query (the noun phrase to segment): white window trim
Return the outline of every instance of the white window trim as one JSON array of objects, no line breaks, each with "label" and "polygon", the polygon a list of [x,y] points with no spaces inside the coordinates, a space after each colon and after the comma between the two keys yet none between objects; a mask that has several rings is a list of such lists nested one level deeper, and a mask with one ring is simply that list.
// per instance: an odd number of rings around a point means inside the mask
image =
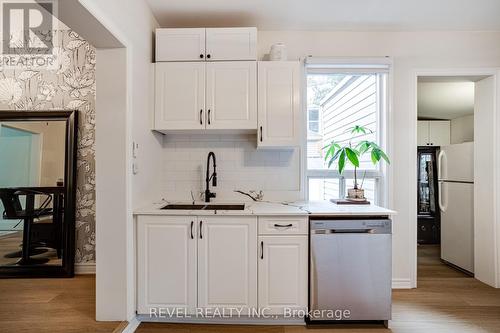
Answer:
[{"label": "white window trim", "polygon": [[[378,97],[382,101],[384,112],[380,112],[380,107],[377,115],[379,123],[377,134],[380,146],[391,156],[391,147],[389,147],[389,123],[392,104],[392,73],[393,65],[392,58],[388,57],[374,58],[324,58],[308,57],[302,60],[303,65],[302,86],[302,100],[303,116],[302,123],[304,124],[301,137],[301,149],[303,153],[301,154],[302,184],[302,197],[309,201],[309,179],[322,178],[338,178],[340,181],[340,194],[345,196],[345,179],[349,179],[353,178],[353,170],[345,170],[341,176],[337,170],[308,170],[307,165],[307,131],[308,127],[307,104],[307,74],[312,73],[386,73],[384,84],[381,86],[387,90],[379,89],[380,93]],[[391,183],[391,175],[388,171],[387,165],[383,162],[377,170],[366,170],[366,178],[374,179],[376,183],[375,200],[375,204],[382,206],[386,206],[390,200],[388,193],[388,189]],[[385,95],[385,100],[381,97]]]}]

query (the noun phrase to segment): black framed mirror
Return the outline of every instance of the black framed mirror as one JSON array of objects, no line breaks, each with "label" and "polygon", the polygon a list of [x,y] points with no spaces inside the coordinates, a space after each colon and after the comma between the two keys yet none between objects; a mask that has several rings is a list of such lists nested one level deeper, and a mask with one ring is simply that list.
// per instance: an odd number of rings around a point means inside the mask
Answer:
[{"label": "black framed mirror", "polygon": [[70,277],[74,275],[76,186],[77,111],[0,111],[0,278],[11,277]]}]

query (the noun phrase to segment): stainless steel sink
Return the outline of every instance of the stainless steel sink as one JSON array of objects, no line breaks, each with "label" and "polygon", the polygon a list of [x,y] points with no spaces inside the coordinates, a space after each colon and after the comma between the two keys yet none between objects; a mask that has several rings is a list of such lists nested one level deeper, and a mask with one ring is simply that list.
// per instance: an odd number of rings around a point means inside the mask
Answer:
[{"label": "stainless steel sink", "polygon": [[203,209],[206,210],[244,210],[245,206],[244,204],[209,204]]},{"label": "stainless steel sink", "polygon": [[245,210],[245,204],[208,204],[204,205],[200,204],[169,204],[160,209],[171,210]]}]

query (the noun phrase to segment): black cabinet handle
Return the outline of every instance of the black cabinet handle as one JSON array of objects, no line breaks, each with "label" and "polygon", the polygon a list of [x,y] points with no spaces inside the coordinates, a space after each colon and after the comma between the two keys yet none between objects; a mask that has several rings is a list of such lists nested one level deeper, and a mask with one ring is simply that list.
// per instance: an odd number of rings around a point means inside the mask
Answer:
[{"label": "black cabinet handle", "polygon": [[190,233],[191,239],[194,239],[193,230],[194,221],[191,221],[191,226]]},{"label": "black cabinet handle", "polygon": [[291,224],[285,224],[287,225],[281,224],[274,224],[274,227],[288,228],[294,226]]},{"label": "black cabinet handle", "polygon": [[263,241],[262,240],[260,246],[261,244],[261,257],[259,258],[263,259],[264,257]]},{"label": "black cabinet handle", "polygon": [[200,125],[204,124],[202,122],[202,120],[203,108],[202,110],[201,108],[199,117]]},{"label": "black cabinet handle", "polygon": [[204,58],[204,55],[202,54],[201,53],[199,57],[202,59]]},{"label": "black cabinet handle", "polygon": [[203,237],[202,232],[202,225],[203,221],[200,221],[199,227],[200,231],[200,239],[204,238]]},{"label": "black cabinet handle", "polygon": [[208,125],[212,124],[211,123],[211,111],[212,110],[208,109]]},{"label": "black cabinet handle", "polygon": [[260,127],[260,142],[264,141],[263,140],[263,129],[261,125]]},{"label": "black cabinet handle", "polygon": [[208,53],[206,57],[209,59],[211,58],[211,55],[209,54]]}]

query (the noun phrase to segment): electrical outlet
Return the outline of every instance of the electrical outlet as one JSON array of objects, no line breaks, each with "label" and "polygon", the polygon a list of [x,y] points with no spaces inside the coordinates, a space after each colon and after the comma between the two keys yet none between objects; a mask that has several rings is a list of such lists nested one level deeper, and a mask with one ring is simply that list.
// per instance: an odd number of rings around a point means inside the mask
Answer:
[{"label": "electrical outlet", "polygon": [[133,145],[132,150],[132,154],[133,158],[137,158],[137,154],[138,154],[139,147],[138,143],[134,142],[131,144]]}]

